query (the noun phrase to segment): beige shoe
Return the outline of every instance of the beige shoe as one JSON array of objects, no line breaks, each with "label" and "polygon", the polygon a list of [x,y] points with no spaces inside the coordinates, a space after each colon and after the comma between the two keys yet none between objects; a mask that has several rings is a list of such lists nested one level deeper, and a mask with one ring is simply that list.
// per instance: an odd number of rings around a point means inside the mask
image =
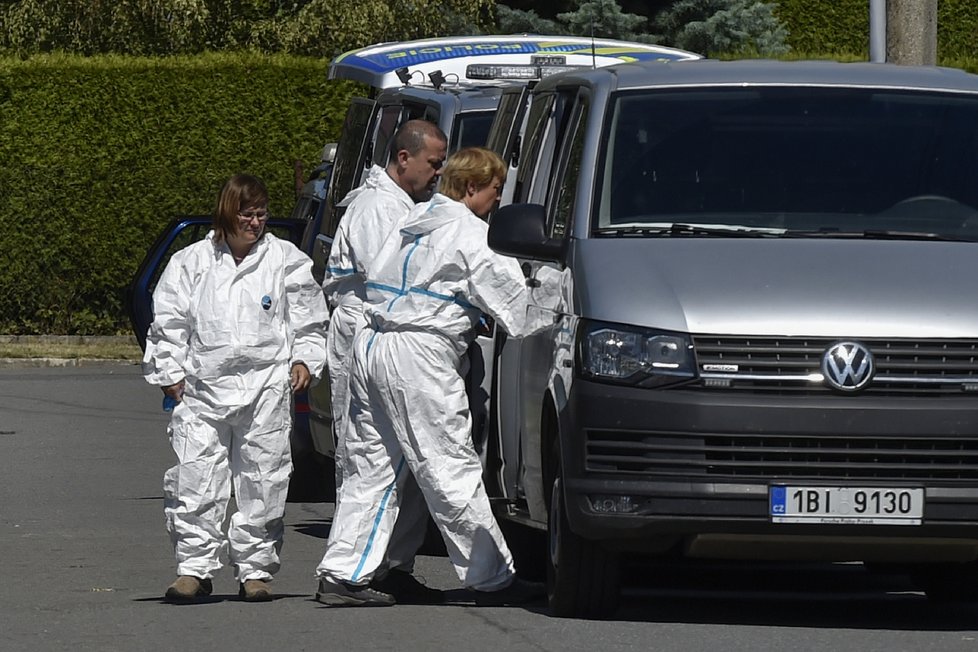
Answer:
[{"label": "beige shoe", "polygon": [[193,576],[183,575],[177,578],[167,589],[163,598],[169,602],[189,602],[201,597],[209,596],[212,591],[212,581],[209,579],[201,579]]},{"label": "beige shoe", "polygon": [[266,581],[257,579],[247,580],[240,585],[239,596],[249,602],[263,602],[272,600],[272,593]]}]

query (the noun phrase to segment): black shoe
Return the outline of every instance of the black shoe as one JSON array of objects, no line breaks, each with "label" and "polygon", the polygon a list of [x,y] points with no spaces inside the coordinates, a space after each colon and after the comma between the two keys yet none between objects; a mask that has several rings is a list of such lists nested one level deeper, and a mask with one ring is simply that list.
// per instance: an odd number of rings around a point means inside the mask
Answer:
[{"label": "black shoe", "polygon": [[527,581],[514,576],[512,583],[502,589],[495,591],[474,591],[476,606],[519,606],[543,600],[547,596],[546,587],[543,583]]},{"label": "black shoe", "polygon": [[370,583],[370,587],[377,590],[392,595],[399,604],[420,604],[424,605],[441,604],[445,603],[445,596],[443,591],[428,587],[408,572],[397,570],[390,570],[383,579],[375,579]]},{"label": "black shoe", "polygon": [[395,604],[395,598],[389,594],[378,591],[367,586],[358,586],[342,582],[334,582],[326,578],[321,577],[315,599],[320,603],[331,606],[390,606]]}]

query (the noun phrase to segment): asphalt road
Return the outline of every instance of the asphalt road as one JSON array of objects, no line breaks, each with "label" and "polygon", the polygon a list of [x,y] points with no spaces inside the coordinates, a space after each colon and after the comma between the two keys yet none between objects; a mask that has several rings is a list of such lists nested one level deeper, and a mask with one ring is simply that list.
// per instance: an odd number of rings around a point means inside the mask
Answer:
[{"label": "asphalt road", "polygon": [[[331,512],[330,504],[289,504],[282,570],[273,585],[278,598],[271,603],[249,604],[236,599],[236,584],[227,568],[216,578],[214,598],[205,604],[173,606],[159,600],[173,576],[174,565],[162,518],[161,477],[171,461],[159,391],[143,383],[136,366],[114,365],[88,368],[0,369],[0,549],[5,563],[0,578],[0,652],[187,650],[626,650],[782,650],[978,650],[978,607],[933,605],[899,577],[872,574],[854,565],[816,566],[697,564],[684,567],[637,566],[629,571],[630,584],[618,615],[606,622],[552,619],[543,608],[479,608],[472,606],[398,606],[382,609],[328,609],[313,601],[314,568],[321,555]],[[436,588],[459,588],[446,558],[420,557],[417,572]]]}]

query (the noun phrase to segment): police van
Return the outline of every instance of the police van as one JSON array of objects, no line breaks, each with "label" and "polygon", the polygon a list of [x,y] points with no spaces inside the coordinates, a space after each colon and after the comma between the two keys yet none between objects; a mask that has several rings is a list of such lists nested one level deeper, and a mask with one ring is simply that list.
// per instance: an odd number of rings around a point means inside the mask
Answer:
[{"label": "police van", "polygon": [[[353,50],[337,57],[330,65],[329,78],[361,82],[370,92],[351,100],[333,159],[330,179],[319,187],[323,194],[318,221],[310,220],[303,241],[314,262],[313,275],[321,282],[324,277],[329,251],[343,211],[337,205],[349,191],[361,183],[372,165],[387,165],[390,140],[400,125],[411,119],[424,119],[436,123],[448,137],[448,153],[467,146],[485,146],[504,89],[524,89],[551,75],[573,69],[593,69],[624,62],[641,61],[673,61],[700,58],[697,54],[660,46],[615,40],[566,36],[512,35],[494,36],[449,37],[379,44]],[[485,441],[489,425],[488,398],[490,374],[483,373],[487,361],[491,361],[493,342],[486,331],[473,349],[469,382],[473,405],[474,439],[479,447]],[[334,441],[328,383],[320,383],[309,392],[310,421],[315,449],[322,455],[333,456]]]}]

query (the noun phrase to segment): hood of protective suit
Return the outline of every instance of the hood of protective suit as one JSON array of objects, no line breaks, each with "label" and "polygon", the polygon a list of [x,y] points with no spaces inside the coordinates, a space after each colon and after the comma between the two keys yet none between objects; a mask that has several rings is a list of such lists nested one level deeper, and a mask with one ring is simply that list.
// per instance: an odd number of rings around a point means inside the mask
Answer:
[{"label": "hood of protective suit", "polygon": [[388,184],[396,186],[383,167],[374,164],[370,169],[366,178],[362,184],[348,192],[346,196],[338,203],[338,206],[345,207],[349,206],[356,198],[368,191],[375,191],[379,189],[389,191],[390,189]]},{"label": "hood of protective suit", "polygon": [[470,214],[468,208],[463,204],[437,192],[430,201],[416,206],[400,225],[400,231],[404,234],[415,236],[427,234],[444,225]]},{"label": "hood of protective suit", "polygon": [[474,334],[474,328],[482,312],[487,313],[510,335],[521,336],[527,328],[525,280],[517,260],[496,254],[487,245],[487,224],[475,215],[464,204],[437,193],[430,202],[416,206],[399,224],[399,237],[388,237],[367,276],[368,301],[363,308],[368,320],[377,331],[409,331],[436,334],[452,343],[456,356],[464,353]]},{"label": "hood of protective suit", "polygon": [[323,285],[323,289],[334,307],[345,305],[351,317],[360,313],[360,306],[365,294],[363,283],[364,275],[388,235],[396,228],[396,224],[415,206],[414,201],[388,174],[384,168],[373,165],[362,185],[348,193],[340,205],[346,207],[337,229],[330,251]]}]

